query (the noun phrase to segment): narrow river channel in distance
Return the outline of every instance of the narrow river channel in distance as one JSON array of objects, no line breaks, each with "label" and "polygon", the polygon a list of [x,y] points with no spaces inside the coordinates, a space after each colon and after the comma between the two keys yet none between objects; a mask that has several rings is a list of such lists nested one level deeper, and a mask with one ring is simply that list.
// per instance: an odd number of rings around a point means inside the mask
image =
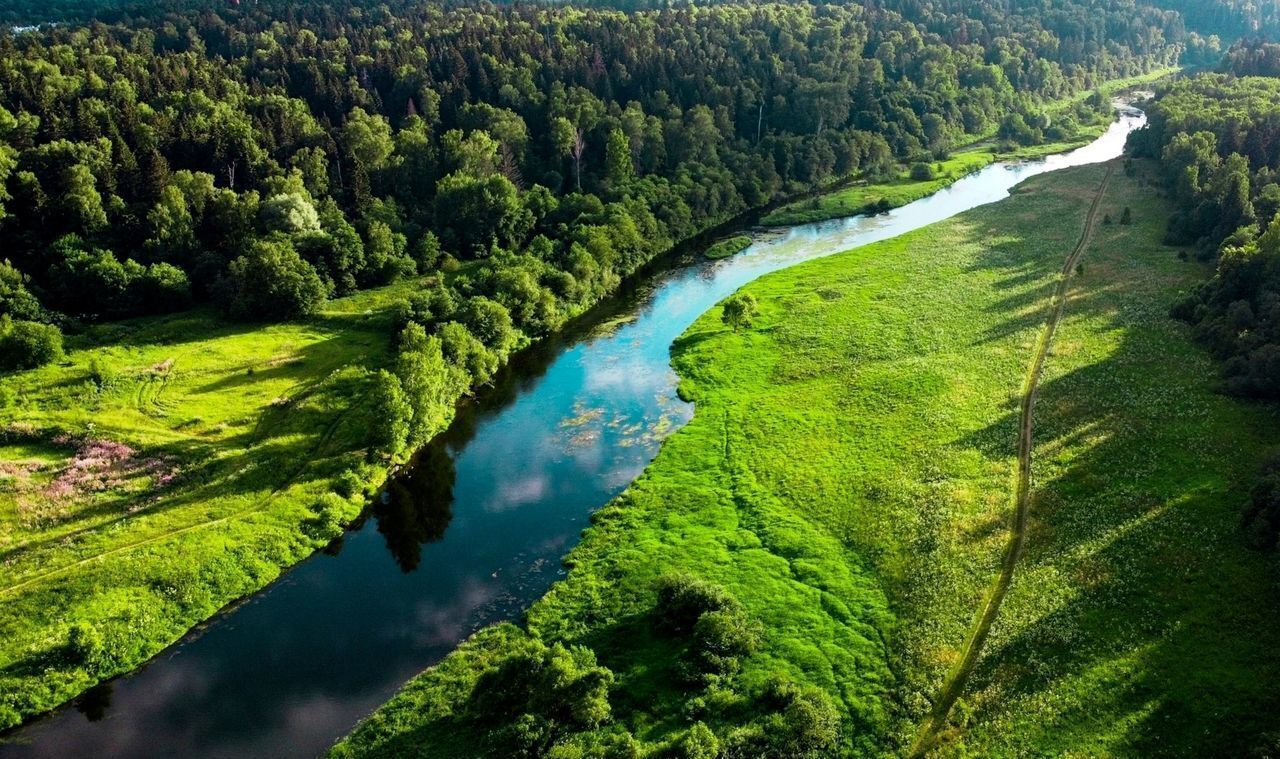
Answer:
[{"label": "narrow river channel in distance", "polygon": [[1012,187],[1032,175],[1120,156],[1128,133],[1146,122],[1141,112],[1123,107],[1119,118],[1095,143],[1039,161],[996,163],[923,200],[886,213],[771,230],[741,254],[722,260],[687,259],[610,303],[588,322],[521,355],[477,401],[465,405],[449,431],[418,455],[415,463],[389,485],[382,500],[335,545],[288,571],[278,582],[203,626],[135,672],[94,689],[71,705],[4,736],[0,759],[15,757],[316,757],[417,673],[439,660],[472,632],[495,621],[515,619],[563,573],[559,560],[574,546],[593,512],[626,488],[655,456],[663,438],[690,420],[693,408],[677,398],[668,347],[699,315],[749,281],[797,263],[896,236],[1007,196]]}]

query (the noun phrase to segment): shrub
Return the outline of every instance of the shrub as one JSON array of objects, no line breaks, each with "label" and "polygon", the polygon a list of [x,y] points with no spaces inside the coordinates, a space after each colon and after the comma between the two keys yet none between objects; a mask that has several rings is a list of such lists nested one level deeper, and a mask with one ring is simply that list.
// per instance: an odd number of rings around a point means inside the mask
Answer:
[{"label": "shrub", "polygon": [[756,315],[758,315],[758,306],[754,297],[747,293],[738,293],[725,300],[723,306],[722,321],[731,328],[734,332],[738,332],[741,328],[750,328]]},{"label": "shrub", "polygon": [[718,756],[720,749],[720,744],[714,733],[703,722],[697,722],[676,742],[674,754],[680,759],[714,759]]},{"label": "shrub", "polygon": [[772,756],[805,759],[829,756],[834,752],[840,733],[840,716],[830,697],[823,691],[810,686],[800,686],[778,675],[767,682],[758,698],[762,706],[773,712],[763,733],[770,747],[766,753]]},{"label": "shrub", "polygon": [[513,348],[518,339],[510,313],[504,306],[483,296],[476,296],[467,300],[457,312],[461,322],[468,328],[469,332],[479,339],[485,346],[500,354],[504,354]]},{"label": "shrub", "polygon": [[418,270],[417,263],[407,252],[407,241],[404,235],[395,231],[384,221],[372,221],[366,228],[364,246],[366,262],[360,278],[362,284],[371,285],[384,284],[401,277],[413,276]]},{"label": "shrub", "polygon": [[567,648],[559,644],[548,646],[535,640],[531,649],[509,656],[481,677],[474,690],[468,713],[479,722],[502,722],[520,714],[535,714],[554,723],[583,728],[593,728],[608,720],[610,713],[608,690],[613,681],[612,672],[598,665],[593,651],[581,646]]},{"label": "shrub", "polygon": [[524,238],[534,223],[533,214],[521,204],[517,188],[505,177],[499,174],[479,177],[461,171],[443,177],[437,184],[435,203],[436,217],[451,248],[474,257],[482,257],[495,244],[501,247],[513,247]]},{"label": "shrub", "polygon": [[131,299],[135,302],[136,310],[143,312],[162,313],[186,308],[191,303],[191,289],[189,280],[185,272],[173,265],[161,262],[152,264],[145,271],[132,285]]},{"label": "shrub", "polygon": [[683,635],[692,632],[702,614],[737,608],[737,602],[721,587],[686,574],[670,574],[659,579],[657,589],[658,599],[656,613],[656,623],[661,630],[674,635]]},{"label": "shrub", "polygon": [[739,659],[758,649],[761,637],[759,624],[747,617],[737,606],[705,612],[698,617],[693,630],[693,652],[702,671],[714,674],[728,674],[738,669]]},{"label": "shrub", "polygon": [[555,737],[554,724],[546,718],[526,713],[518,716],[508,724],[493,731],[489,736],[491,742],[505,747],[507,756],[532,759],[546,756]]},{"label": "shrub", "polygon": [[433,233],[427,230],[414,244],[412,250],[412,256],[420,272],[429,272],[436,268],[440,261],[442,253],[439,238]]},{"label": "shrub", "polygon": [[61,331],[55,326],[26,321],[11,321],[8,316],[0,317],[0,371],[34,368],[61,359],[63,355],[63,344]]},{"label": "shrub", "polygon": [[935,178],[935,172],[933,166],[926,162],[917,162],[911,166],[909,175],[912,180],[917,181],[927,181]]},{"label": "shrub", "polygon": [[1038,144],[1043,141],[1043,132],[1027,123],[1026,116],[1020,113],[1009,113],[1001,121],[997,134],[1000,140],[1024,146]]},{"label": "shrub", "polygon": [[351,504],[337,493],[325,493],[310,507],[314,515],[308,522],[308,531],[313,537],[319,540],[329,541],[342,534],[344,525],[347,520],[347,513],[351,508]]},{"label": "shrub", "polygon": [[48,254],[55,262],[53,269],[53,288],[51,293],[60,307],[71,313],[84,315],[115,316],[127,312],[129,305],[128,292],[133,279],[144,270],[140,264],[131,260],[128,266],[120,261],[112,252],[100,249],[88,249],[78,237],[69,235],[56,241],[50,248]]},{"label": "shrub", "polygon": [[94,671],[102,663],[105,648],[101,633],[94,627],[84,622],[78,622],[69,627],[66,648],[67,654],[72,663],[79,665],[90,671]]},{"label": "shrub", "polygon": [[35,321],[44,318],[45,312],[40,303],[27,287],[28,278],[11,264],[7,259],[0,262],[0,314],[6,314],[16,319]]},{"label": "shrub", "polygon": [[336,492],[344,498],[349,499],[362,498],[366,497],[366,482],[357,470],[349,469],[339,474],[335,488]]},{"label": "shrub", "polygon": [[413,415],[413,409],[402,388],[400,380],[393,374],[385,370],[379,370],[374,378],[370,401],[372,407],[371,432],[371,445],[378,451],[393,458],[401,454],[407,442]]},{"label": "shrub", "polygon": [[462,384],[476,383],[482,384],[488,381],[497,370],[500,362],[498,356],[488,349],[464,326],[456,322],[448,322],[440,326],[439,333],[443,354],[446,360],[467,375],[468,381]]},{"label": "shrub", "polygon": [[269,231],[278,231],[290,233],[318,232],[321,228],[319,215],[313,201],[299,192],[275,194],[262,201],[259,211],[260,222]]},{"label": "shrub", "polygon": [[1249,542],[1253,547],[1267,551],[1274,550],[1280,537],[1280,456],[1275,456],[1265,464],[1250,494],[1250,500],[1244,512],[1243,525]]},{"label": "shrub", "polygon": [[100,391],[110,390],[120,380],[120,372],[109,362],[104,360],[99,356],[93,356],[90,361],[89,368],[89,378]]},{"label": "shrub", "polygon": [[395,306],[393,329],[397,334],[412,321],[425,326],[430,326],[437,323],[449,320],[457,310],[457,300],[455,294],[438,281],[435,286],[415,293]]},{"label": "shrub", "polygon": [[242,319],[284,319],[306,316],[315,312],[325,300],[326,288],[312,265],[303,260],[287,239],[277,238],[258,242],[249,254],[237,258],[230,264],[226,284],[227,309],[231,316]]},{"label": "shrub", "polygon": [[783,729],[774,734],[774,743],[780,756],[808,757],[827,756],[837,743],[839,736],[840,718],[829,697],[815,689],[808,689],[796,696],[783,712],[781,723]]}]

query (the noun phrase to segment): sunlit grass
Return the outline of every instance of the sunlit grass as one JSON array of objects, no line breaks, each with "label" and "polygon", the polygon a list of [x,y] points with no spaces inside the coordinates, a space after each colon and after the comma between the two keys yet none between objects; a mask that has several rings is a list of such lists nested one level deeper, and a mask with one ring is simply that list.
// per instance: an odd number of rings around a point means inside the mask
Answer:
[{"label": "sunlit grass", "polygon": [[716,242],[712,245],[704,252],[704,256],[709,259],[717,259],[729,257],[743,250],[750,245],[752,241],[750,235],[737,235]]},{"label": "sunlit grass", "polygon": [[[322,314],[304,323],[235,326],[204,310],[100,326],[72,339],[64,362],[1,378],[0,493],[0,727],[58,704],[103,677],[133,668],[230,601],[261,588],[282,570],[326,543],[338,521],[353,517],[364,503],[363,491],[381,479],[386,465],[365,460],[367,368],[384,361],[389,349],[389,305],[417,284],[407,282],[331,302]],[[65,649],[71,624],[80,622],[103,633],[103,652],[92,662],[78,661]],[[350,497],[321,508],[321,497],[336,489]]]}]

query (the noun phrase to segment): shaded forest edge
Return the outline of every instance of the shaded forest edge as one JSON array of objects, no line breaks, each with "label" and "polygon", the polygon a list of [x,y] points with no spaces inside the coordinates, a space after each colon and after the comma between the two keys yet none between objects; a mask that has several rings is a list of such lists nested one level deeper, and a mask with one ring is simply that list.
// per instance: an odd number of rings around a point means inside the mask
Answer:
[{"label": "shaded forest edge", "polygon": [[[1166,243],[1191,246],[1191,256],[1214,264],[1214,275],[1180,299],[1170,313],[1192,325],[1196,338],[1221,362],[1220,391],[1241,397],[1271,399],[1280,397],[1280,172],[1280,78],[1280,45],[1257,42],[1235,46],[1227,55],[1219,73],[1191,77],[1160,88],[1149,114],[1149,125],[1129,138],[1132,153],[1158,159],[1177,207],[1166,228]],[[1280,453],[1275,451],[1260,471],[1243,519],[1253,544],[1264,551],[1275,550],[1280,529]]]}]

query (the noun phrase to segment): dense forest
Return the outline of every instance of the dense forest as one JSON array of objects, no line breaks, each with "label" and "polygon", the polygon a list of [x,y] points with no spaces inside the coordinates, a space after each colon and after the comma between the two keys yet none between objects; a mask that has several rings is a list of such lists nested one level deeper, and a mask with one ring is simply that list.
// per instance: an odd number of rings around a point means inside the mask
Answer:
[{"label": "dense forest", "polygon": [[1028,143],[1071,131],[1071,115],[1050,121],[1042,106],[1108,79],[1144,72],[1217,44],[1187,31],[1178,15],[1114,0],[1100,9],[1068,4],[1058,9],[932,6],[730,5],[631,13],[570,8],[254,4],[203,8],[201,13],[134,7],[101,14],[108,22],[11,30],[0,39],[0,230],[8,243],[0,279],[0,313],[6,317],[1,355],[11,368],[58,356],[58,328],[215,302],[233,319],[282,319],[315,312],[327,298],[413,274],[440,274],[439,288],[408,311],[428,332],[440,334],[446,358],[480,381],[512,346],[549,331],[606,293],[618,279],[678,240],[776,198],[850,175],[882,173],[895,162],[942,156],[956,144],[996,133]]}]

